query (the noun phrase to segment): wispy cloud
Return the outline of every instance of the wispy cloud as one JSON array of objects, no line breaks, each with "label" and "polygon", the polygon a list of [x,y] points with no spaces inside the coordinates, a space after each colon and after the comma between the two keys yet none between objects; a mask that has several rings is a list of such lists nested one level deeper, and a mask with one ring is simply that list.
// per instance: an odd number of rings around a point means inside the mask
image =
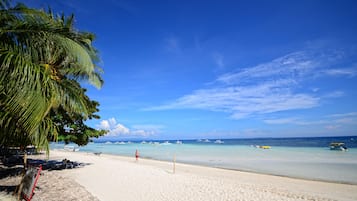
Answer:
[{"label": "wispy cloud", "polygon": [[110,3],[121,10],[123,10],[129,13],[133,13],[134,14],[138,12],[139,10],[139,9],[131,4],[131,1],[123,1],[111,0]]},{"label": "wispy cloud", "polygon": [[314,51],[299,51],[278,58],[266,63],[259,64],[259,65],[243,69],[237,72],[225,74],[217,78],[217,81],[227,84],[248,84],[256,82],[260,82],[266,80],[272,80],[291,79],[297,82],[306,80],[308,78],[322,76],[342,76],[353,77],[357,75],[357,66],[355,65],[345,68],[341,67],[337,68],[332,66],[338,64],[341,58],[340,52],[328,52],[323,53]]},{"label": "wispy cloud", "polygon": [[332,92],[325,94],[321,97],[326,98],[336,98],[341,97],[345,94],[344,93],[343,91],[332,91]]},{"label": "wispy cloud", "polygon": [[352,113],[335,114],[319,117],[319,120],[315,120],[311,119],[298,117],[280,118],[264,119],[263,122],[269,124],[286,124],[301,125],[305,126],[312,125],[321,125],[325,127],[326,129],[330,130],[339,128],[348,125],[353,125],[353,124],[357,125],[357,112],[350,112]]},{"label": "wispy cloud", "polygon": [[171,52],[176,52],[180,51],[179,39],[176,37],[170,36],[172,37],[165,38],[165,41],[164,39],[166,49]]},{"label": "wispy cloud", "polygon": [[268,119],[264,119],[263,122],[267,124],[277,124],[275,125],[283,124],[287,124],[304,126],[315,125],[322,125],[327,124],[332,122],[333,121],[324,119],[320,120],[309,120],[301,118],[295,117],[290,117],[288,118],[278,118]]},{"label": "wispy cloud", "polygon": [[224,68],[225,64],[224,63],[224,58],[222,54],[217,52],[216,52],[212,54],[213,58],[213,59],[216,64],[219,68]]},{"label": "wispy cloud", "polygon": [[357,117],[357,112],[349,112],[351,113],[346,113],[332,114],[327,117],[333,118],[336,117]]},{"label": "wispy cloud", "polygon": [[110,132],[105,136],[111,137],[115,136],[122,137],[147,137],[152,136],[158,133],[162,127],[163,126],[155,125],[135,125],[130,129],[122,124],[117,122],[115,118],[111,118],[107,120],[102,120],[98,126],[97,124],[97,128],[107,130]]},{"label": "wispy cloud", "polygon": [[221,88],[198,90],[189,95],[184,96],[172,103],[154,108],[150,108],[154,110],[173,109],[183,109],[187,108],[204,109],[208,109],[214,111],[220,111],[232,113],[232,117],[237,119],[245,117],[253,113],[268,113],[287,110],[309,108],[316,106],[319,99],[310,95],[299,93],[301,94],[293,94],[288,89],[280,88],[279,82],[273,83],[264,83],[258,86],[242,87],[233,87]]},{"label": "wispy cloud", "polygon": [[328,125],[324,127],[328,130],[335,130],[339,128],[341,126],[337,125]]},{"label": "wispy cloud", "polygon": [[298,120],[295,118],[282,118],[278,119],[268,119],[264,120],[265,123],[270,124],[295,124]]},{"label": "wispy cloud", "polygon": [[[313,108],[320,105],[321,99],[342,97],[343,91],[333,91],[326,94],[318,96],[317,90],[302,90],[302,86],[306,80],[316,78],[315,73],[324,72],[332,66],[339,62],[340,54],[333,52],[300,51],[292,53],[262,64],[248,68],[241,69],[235,72],[225,74],[220,76],[207,88],[196,90],[189,94],[183,96],[167,104],[162,105],[149,108],[147,110],[189,109],[199,109],[224,112],[229,113],[232,118],[239,119],[251,116],[284,111]],[[326,73],[322,75],[329,76],[336,75],[336,73]],[[321,87],[316,85],[315,89],[319,89]],[[343,75],[352,75],[347,73]]]},{"label": "wispy cloud", "polygon": [[351,113],[347,113],[333,114],[326,117],[330,119],[332,120],[336,123],[343,124],[356,124],[357,126],[357,112],[349,112]]},{"label": "wispy cloud", "polygon": [[344,76],[353,77],[357,76],[357,67],[353,67],[355,68],[350,68],[334,69],[329,69],[322,72],[326,74],[328,75],[335,76]]},{"label": "wispy cloud", "polygon": [[269,62],[260,64],[256,66],[244,69],[234,73],[228,73],[218,77],[217,81],[222,83],[234,85],[235,84],[240,84],[238,85],[253,83],[258,81],[259,82],[266,80],[295,79],[303,78],[306,74],[312,73],[310,72],[315,69],[321,65],[321,59],[315,58],[309,53],[301,51],[302,52],[295,52],[273,60]]}]

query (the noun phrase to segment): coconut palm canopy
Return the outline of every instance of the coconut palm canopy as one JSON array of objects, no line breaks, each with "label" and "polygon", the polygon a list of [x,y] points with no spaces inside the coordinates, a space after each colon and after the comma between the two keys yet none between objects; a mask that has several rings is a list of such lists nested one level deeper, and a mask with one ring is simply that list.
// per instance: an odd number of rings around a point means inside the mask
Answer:
[{"label": "coconut palm canopy", "polygon": [[[99,104],[89,99],[80,83],[86,81],[99,88],[103,85],[101,77],[102,69],[96,65],[99,61],[98,52],[91,44],[95,37],[92,33],[76,31],[73,25],[74,16],[55,15],[51,10],[47,12],[29,8],[22,4],[11,7],[7,0],[0,0],[0,7],[0,104],[0,145],[25,145],[32,144],[48,148],[48,141],[57,139],[58,135],[73,135],[86,133],[88,129],[94,131],[87,134],[87,142],[91,134],[95,136],[103,135],[105,131],[95,132],[92,128],[84,127],[84,121],[89,118],[100,118],[95,113]],[[74,132],[58,133],[63,130],[63,126],[69,128],[74,126],[78,127],[81,123],[83,128]],[[66,119],[67,126],[58,121],[59,116]]]}]

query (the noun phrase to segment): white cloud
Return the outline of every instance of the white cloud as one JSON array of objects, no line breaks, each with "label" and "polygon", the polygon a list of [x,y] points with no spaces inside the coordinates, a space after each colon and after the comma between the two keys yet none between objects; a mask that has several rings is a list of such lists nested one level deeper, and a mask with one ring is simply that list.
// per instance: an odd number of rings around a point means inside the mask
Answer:
[{"label": "white cloud", "polygon": [[110,129],[109,121],[107,120],[102,120],[100,123],[100,125],[96,126],[101,129],[108,130]]},{"label": "white cloud", "polygon": [[131,132],[133,133],[131,134],[138,136],[146,137],[154,135],[156,133],[153,131],[139,130],[135,130]]},{"label": "white cloud", "polygon": [[289,79],[293,79],[295,80],[301,78],[310,73],[314,69],[318,68],[321,64],[320,59],[316,58],[312,58],[310,54],[306,52],[300,51],[302,52],[295,52],[273,60],[269,62],[265,63],[252,67],[243,69],[238,72],[225,74],[217,78],[217,81],[227,84],[236,84],[253,83],[257,81],[272,80]]},{"label": "white cloud", "polygon": [[108,130],[110,132],[105,136],[121,136],[130,137],[128,136],[135,137],[146,137],[154,135],[158,133],[159,133],[159,128],[162,128],[158,126],[154,127],[156,126],[153,125],[145,127],[146,126],[133,126],[132,130],[122,124],[118,123],[117,122],[115,118],[111,118],[107,120],[102,120],[99,125],[96,126],[100,129]]},{"label": "white cloud", "polygon": [[296,109],[301,109],[314,107],[318,105],[319,99],[310,95],[301,93],[292,93],[289,89],[285,87],[284,83],[290,83],[286,81],[279,81],[281,82],[263,83],[260,85],[241,87],[230,87],[198,90],[190,94],[180,98],[173,103],[151,109],[155,110],[192,108],[197,109],[207,109],[213,111],[221,111],[231,113],[231,118],[238,119],[243,118],[252,114],[261,114]]},{"label": "white cloud", "polygon": [[332,120],[330,121],[334,121],[334,123],[345,124],[357,124],[357,112],[351,112],[347,113],[334,114],[330,115],[326,117]]},{"label": "white cloud", "polygon": [[323,98],[338,98],[343,96],[344,94],[344,92],[342,91],[335,91],[331,92],[327,94],[323,95]]},{"label": "white cloud", "polygon": [[356,124],[357,120],[356,122],[356,118],[340,118],[342,119],[337,119],[336,121],[337,123],[348,124]]},{"label": "white cloud", "polygon": [[264,120],[265,123],[270,124],[287,124],[296,123],[297,121],[297,119],[295,118],[282,118],[278,119],[268,119]]},{"label": "white cloud", "polygon": [[[262,64],[220,76],[207,88],[196,90],[175,100],[170,103],[145,109],[147,110],[190,109],[198,109],[214,111],[220,111],[229,113],[232,118],[239,119],[256,115],[285,111],[313,108],[319,106],[321,99],[328,98],[337,98],[343,95],[343,91],[333,91],[324,96],[318,95],[319,88],[315,87],[316,90],[306,90],[302,91],[301,88],[306,80],[316,78],[315,72],[321,72],[336,64],[336,61],[340,55],[333,52],[324,52],[322,53],[310,51],[298,51]],[[330,76],[326,72],[324,76]]]},{"label": "white cloud", "polygon": [[303,120],[303,118],[293,117],[284,118],[264,119],[264,123],[271,124],[291,124],[307,126],[310,125],[324,125],[326,129],[330,130],[334,128],[339,128],[343,126],[352,125],[357,125],[357,112],[350,112],[352,113],[334,114],[328,115],[323,117],[319,117],[319,120],[314,120],[311,118]]},{"label": "white cloud", "polygon": [[351,113],[346,113],[332,114],[327,117],[330,117],[332,118],[337,117],[357,117],[357,112],[349,112]]},{"label": "white cloud", "polygon": [[267,119],[263,120],[264,123],[269,124],[291,124],[303,126],[316,125],[322,125],[331,123],[331,121],[326,120],[326,119],[314,121],[312,120],[304,120],[301,118],[293,117],[289,117],[291,118],[283,118]]},{"label": "white cloud", "polygon": [[337,76],[342,76],[355,77],[357,74],[357,69],[356,67],[354,68],[348,68],[332,69],[328,69],[322,72],[324,73],[328,74],[326,75]]},{"label": "white cloud", "polygon": [[114,127],[115,128],[111,130],[111,133],[115,135],[122,134],[122,135],[129,134],[130,132],[130,130],[123,125],[122,124],[118,124]]},{"label": "white cloud", "polygon": [[313,92],[317,92],[321,89],[316,87],[311,89]]},{"label": "white cloud", "polygon": [[96,126],[100,129],[108,130],[110,132],[106,135],[108,136],[111,136],[126,135],[130,133],[130,130],[123,125],[119,123],[117,123],[115,118],[111,118],[107,120],[102,120],[99,125]]},{"label": "white cloud", "polygon": [[133,125],[132,128],[134,129],[136,129],[141,130],[139,129],[148,130],[159,131],[165,127],[161,125],[151,124],[141,124],[139,125]]},{"label": "white cloud", "polygon": [[329,125],[325,127],[327,130],[335,130],[339,128],[341,126],[337,125]]}]

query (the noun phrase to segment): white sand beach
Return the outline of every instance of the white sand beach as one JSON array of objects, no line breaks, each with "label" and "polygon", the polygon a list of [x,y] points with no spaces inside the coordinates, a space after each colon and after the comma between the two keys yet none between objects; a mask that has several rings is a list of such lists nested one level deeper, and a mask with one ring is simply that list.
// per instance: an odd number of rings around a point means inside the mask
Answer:
[{"label": "white sand beach", "polygon": [[[316,181],[312,181],[260,174],[190,165],[182,164],[176,164],[175,174],[173,171],[173,163],[144,159],[140,159],[136,162],[134,156],[133,158],[101,154],[100,157],[91,153],[75,152],[71,152],[56,150],[52,150],[50,156],[51,159],[61,160],[65,158],[69,160],[88,164],[83,167],[58,171],[48,172],[45,174],[52,174],[61,175],[57,179],[56,183],[64,183],[68,185],[72,182],[74,186],[68,190],[75,194],[80,194],[81,187],[85,188],[82,193],[88,191],[95,197],[85,198],[82,196],[80,200],[88,200],[115,201],[119,200],[134,201],[164,201],[168,200],[172,201],[209,200],[215,201],[220,200],[224,201],[233,200],[310,200],[341,200],[348,201],[357,200],[357,185],[340,184]],[[41,184],[47,178],[40,176],[39,188],[42,189]],[[41,193],[37,193],[33,200],[41,200]],[[78,189],[74,187],[77,182]]]},{"label": "white sand beach", "polygon": [[[349,201],[357,200],[357,185],[342,184],[298,179],[214,168],[183,164],[176,164],[174,174],[172,162],[167,162],[144,159],[137,161],[133,158],[102,154],[98,156],[92,153],[61,151],[63,150],[51,150],[49,159],[62,161],[65,157],[68,160],[86,164],[82,167],[62,170],[44,171],[38,182],[33,201],[77,200],[86,201],[115,201],[119,200],[134,201],[189,201],[206,200],[217,201],[274,200],[278,201],[285,200],[313,200],[330,201],[334,200]],[[0,179],[0,186],[19,184],[19,176]],[[34,158],[45,159],[45,155],[39,155]],[[1,194],[0,200],[3,200]]]}]

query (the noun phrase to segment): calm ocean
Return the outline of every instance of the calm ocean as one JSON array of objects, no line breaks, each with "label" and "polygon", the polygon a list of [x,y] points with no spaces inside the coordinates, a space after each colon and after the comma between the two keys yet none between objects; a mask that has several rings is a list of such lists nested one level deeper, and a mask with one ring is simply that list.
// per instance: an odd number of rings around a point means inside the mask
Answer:
[{"label": "calm ocean", "polygon": [[[222,139],[220,144],[216,139],[202,140],[181,140],[182,144],[176,141],[147,141],[143,143],[142,141],[122,142],[101,142],[91,143],[84,147],[79,148],[83,152],[99,152],[110,154],[134,157],[136,149],[140,152],[140,157],[168,161],[172,161],[175,155],[178,162],[238,170],[292,177],[317,180],[345,183],[357,184],[357,136],[350,136],[348,137],[325,137],[303,138],[272,138],[250,139]],[[344,142],[349,151],[331,151],[328,145],[332,142]],[[63,148],[64,144],[51,144],[52,149]],[[271,149],[265,149],[257,148],[256,145],[262,145],[271,146]]]}]

